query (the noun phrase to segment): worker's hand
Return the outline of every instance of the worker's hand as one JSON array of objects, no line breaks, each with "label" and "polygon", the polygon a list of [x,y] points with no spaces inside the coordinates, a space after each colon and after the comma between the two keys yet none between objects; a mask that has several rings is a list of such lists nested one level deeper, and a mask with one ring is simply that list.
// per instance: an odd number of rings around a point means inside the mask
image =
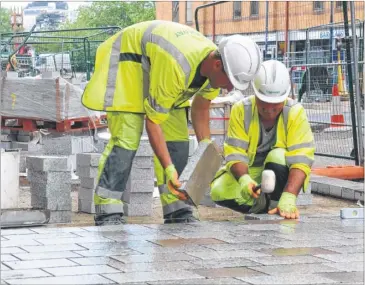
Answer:
[{"label": "worker's hand", "polygon": [[185,196],[181,191],[178,191],[178,188],[182,186],[182,184],[179,180],[177,171],[174,165],[172,164],[171,164],[165,169],[166,181],[167,187],[172,194],[181,200],[186,200],[187,198],[186,194]]},{"label": "worker's hand", "polygon": [[239,183],[241,187],[241,190],[242,196],[245,200],[249,200],[253,198],[257,199],[259,197],[261,190],[259,189],[258,191],[254,192],[253,189],[257,184],[257,182],[252,179],[247,173],[239,178]]},{"label": "worker's hand", "polygon": [[297,197],[293,194],[288,192],[283,192],[278,203],[277,207],[269,211],[268,214],[277,214],[287,219],[298,219],[299,217],[299,212],[296,205],[296,201]]}]

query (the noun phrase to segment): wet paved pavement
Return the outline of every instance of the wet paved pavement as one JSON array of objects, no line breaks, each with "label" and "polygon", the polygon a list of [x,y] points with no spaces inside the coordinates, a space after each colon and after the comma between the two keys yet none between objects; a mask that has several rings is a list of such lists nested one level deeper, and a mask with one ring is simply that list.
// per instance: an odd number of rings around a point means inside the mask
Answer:
[{"label": "wet paved pavement", "polygon": [[95,227],[69,227],[61,228],[39,227],[1,230],[1,284],[364,284],[364,235],[363,220],[342,220],[336,216],[325,215],[317,216],[301,216],[300,221],[276,220],[249,220],[238,222],[201,222],[193,224],[156,225],[150,224],[144,225],[130,224],[119,226]]}]

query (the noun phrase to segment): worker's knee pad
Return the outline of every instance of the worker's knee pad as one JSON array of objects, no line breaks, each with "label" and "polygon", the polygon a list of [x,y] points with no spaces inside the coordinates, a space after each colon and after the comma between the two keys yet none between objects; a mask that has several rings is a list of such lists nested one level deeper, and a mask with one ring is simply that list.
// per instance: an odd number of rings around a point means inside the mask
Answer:
[{"label": "worker's knee pad", "polygon": [[264,169],[268,169],[273,171],[275,174],[276,178],[276,182],[274,191],[270,194],[270,198],[275,201],[278,201],[288,181],[289,169],[285,161],[285,156],[286,150],[281,148],[277,148],[269,152],[269,153],[265,161],[265,164]]}]

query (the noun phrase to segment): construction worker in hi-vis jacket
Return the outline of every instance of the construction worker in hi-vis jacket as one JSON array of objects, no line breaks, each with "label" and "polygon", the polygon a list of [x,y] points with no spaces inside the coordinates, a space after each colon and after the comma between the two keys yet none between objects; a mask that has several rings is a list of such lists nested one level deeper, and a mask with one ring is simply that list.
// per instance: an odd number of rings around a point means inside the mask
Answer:
[{"label": "construction worker in hi-vis jacket", "polygon": [[[270,60],[262,63],[260,70],[252,82],[255,95],[246,98],[234,104],[232,108],[227,135],[224,145],[225,164],[217,173],[211,184],[211,194],[212,200],[221,205],[243,213],[262,213],[279,214],[283,217],[290,219],[299,218],[299,212],[296,205],[297,196],[302,188],[305,192],[308,185],[311,168],[314,158],[315,147],[313,135],[304,109],[301,105],[288,97],[291,89],[289,72],[283,63],[275,60]],[[253,191],[253,187],[261,183],[263,169],[271,169],[275,174],[276,178],[275,189],[271,194]]]},{"label": "construction worker in hi-vis jacket", "polygon": [[189,146],[186,110],[192,97],[191,116],[195,133],[198,141],[209,140],[210,136],[209,123],[209,113],[210,101],[219,95],[219,88],[244,90],[258,71],[261,61],[259,48],[250,38],[238,35],[231,36],[222,40],[218,47],[196,30],[181,24],[165,21],[149,21],[136,24],[126,28],[111,37],[99,46],[97,50],[94,74],[85,89],[82,99],[84,106],[90,109],[107,112],[108,125],[111,137],[101,157],[99,164],[98,184],[94,196],[96,225],[117,224],[123,223],[123,202],[121,197],[130,174],[133,159],[139,146],[141,134],[145,125],[149,140],[155,154],[155,167],[162,205],[165,223],[196,221],[191,208],[176,195],[175,189],[181,186],[179,176],[187,163]]}]

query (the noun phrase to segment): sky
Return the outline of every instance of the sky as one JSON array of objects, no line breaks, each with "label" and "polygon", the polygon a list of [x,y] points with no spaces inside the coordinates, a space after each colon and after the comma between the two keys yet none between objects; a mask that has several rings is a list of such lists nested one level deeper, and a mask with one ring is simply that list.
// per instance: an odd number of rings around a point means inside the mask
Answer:
[{"label": "sky", "polygon": [[[9,1],[4,1],[0,0],[1,4],[1,7],[6,8],[10,8],[14,7],[18,8],[24,7],[29,3],[34,2],[32,1],[13,1],[15,0]],[[84,1],[68,1],[70,0],[66,1],[69,7],[69,10],[75,10],[81,5],[85,3]]]}]

